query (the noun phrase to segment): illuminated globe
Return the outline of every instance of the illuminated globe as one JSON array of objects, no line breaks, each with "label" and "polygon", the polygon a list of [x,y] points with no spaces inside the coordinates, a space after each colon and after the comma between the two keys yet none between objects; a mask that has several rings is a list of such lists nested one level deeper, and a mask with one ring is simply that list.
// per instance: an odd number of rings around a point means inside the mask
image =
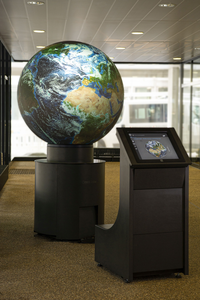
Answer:
[{"label": "illuminated globe", "polygon": [[23,70],[18,85],[18,103],[20,111],[24,120],[30,129],[39,137],[43,140],[51,144],[65,145],[66,144],[91,144],[97,141],[106,135],[112,128],[116,122],[122,110],[124,94],[123,85],[120,74],[115,65],[102,51],[93,46],[79,42],[58,42],[43,49],[35,54],[26,65]]}]

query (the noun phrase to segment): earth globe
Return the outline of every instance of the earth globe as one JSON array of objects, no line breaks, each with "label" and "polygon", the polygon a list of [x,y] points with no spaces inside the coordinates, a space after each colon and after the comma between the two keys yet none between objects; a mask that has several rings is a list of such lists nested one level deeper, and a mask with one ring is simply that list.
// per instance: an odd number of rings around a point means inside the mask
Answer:
[{"label": "earth globe", "polygon": [[36,53],[28,62],[24,68],[20,77],[18,88],[18,103],[21,114],[25,122],[32,131],[40,138],[49,144],[60,145],[91,145],[103,137],[110,131],[117,121],[121,113],[123,105],[124,93],[122,80],[118,70],[115,65],[105,53],[93,46],[82,42],[64,41],[50,45]]}]

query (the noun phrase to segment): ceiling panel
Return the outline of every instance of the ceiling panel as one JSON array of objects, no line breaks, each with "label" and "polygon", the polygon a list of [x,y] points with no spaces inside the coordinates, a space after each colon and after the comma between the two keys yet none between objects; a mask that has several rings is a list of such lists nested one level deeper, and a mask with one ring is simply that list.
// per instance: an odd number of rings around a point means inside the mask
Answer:
[{"label": "ceiling panel", "polygon": [[198,10],[200,6],[199,0],[193,0],[189,1],[183,0],[185,1],[179,1],[179,2],[176,7],[172,10],[170,14],[167,15],[164,19],[168,20],[177,21],[182,19],[194,21],[193,17],[196,16],[196,10]]},{"label": "ceiling panel", "polygon": [[39,34],[33,33],[33,40],[35,44],[35,46],[39,45],[46,46],[47,44],[47,33],[41,34]]},{"label": "ceiling panel", "polygon": [[87,20],[91,21],[102,22],[106,17],[112,8],[114,4],[115,1],[113,0],[108,0],[110,1],[104,0],[93,0],[95,1],[91,1],[91,4],[89,10],[88,8]]},{"label": "ceiling panel", "polygon": [[[168,0],[167,2],[163,1],[161,1],[155,5],[153,9],[145,16],[145,20],[149,21],[152,20],[164,20],[164,19],[168,20],[168,16],[170,21],[170,16],[174,10],[175,9],[178,7],[177,5],[180,5],[181,2],[184,2],[184,0],[180,1],[173,1],[173,3],[177,3],[177,4],[174,8],[164,8],[159,6],[160,3],[168,3]],[[176,2],[180,2],[178,3]]]},{"label": "ceiling panel", "polygon": [[8,35],[13,36],[14,30],[13,26],[12,25],[8,19],[2,20],[4,19],[0,19],[0,32],[1,32],[0,36]]},{"label": "ceiling panel", "polygon": [[79,35],[79,40],[82,39],[87,40],[89,42],[92,40],[98,30],[100,26],[100,24],[101,23],[92,21],[89,21],[85,22],[83,27],[81,28],[81,32],[80,30],[78,37]]},{"label": "ceiling panel", "polygon": [[[36,46],[46,46],[53,43],[64,40],[69,40],[80,41],[90,43],[103,51],[117,62],[167,62],[172,63],[175,55],[179,56],[184,60],[200,55],[200,51],[193,48],[200,47],[200,0],[179,0],[169,1],[176,5],[172,8],[164,8],[159,6],[160,3],[169,3],[162,0],[70,0],[42,0],[45,5],[29,5],[26,0],[0,0],[0,38],[8,50],[15,60],[29,60],[38,50]],[[143,31],[144,35],[136,36],[131,34],[132,31]],[[32,31],[35,29],[42,29],[46,32],[42,34],[37,34]],[[116,50],[117,45],[127,48],[123,50]]]},{"label": "ceiling panel", "polygon": [[[178,32],[182,30],[181,24],[178,24],[172,25],[171,22],[165,21],[160,21],[152,27],[149,26],[149,31],[148,28],[146,33],[140,37],[140,41],[151,40],[163,40],[170,39],[170,38],[173,34]],[[183,23],[182,26],[184,26]]]},{"label": "ceiling panel", "polygon": [[25,13],[26,13],[25,9],[24,2],[23,0],[1,0],[2,3],[6,11],[6,14],[8,14],[10,18],[17,18],[24,17]]},{"label": "ceiling panel", "polygon": [[47,0],[45,5],[27,5],[27,1],[24,1],[25,13],[24,15],[30,20],[33,20],[38,21],[42,19],[46,19],[47,15],[48,6],[48,2]]},{"label": "ceiling panel", "polygon": [[[65,20],[61,19],[52,19],[51,17],[50,22],[48,22],[48,30],[47,35],[50,31],[51,34],[50,35],[51,39],[56,39],[57,41],[61,41],[63,37],[63,29],[65,24]],[[48,44],[48,41],[47,42]]]},{"label": "ceiling panel", "polygon": [[21,31],[17,31],[17,35],[16,39],[20,41],[20,43],[24,41],[31,41],[32,43],[32,36],[31,38],[30,33],[29,31],[25,32],[22,30]]},{"label": "ceiling panel", "polygon": [[123,40],[127,35],[131,34],[132,29],[135,28],[138,23],[139,22],[132,20],[128,20],[130,21],[126,21],[122,22],[119,26],[118,24],[117,26],[113,32],[110,36],[110,38],[119,40]]},{"label": "ceiling panel", "polygon": [[35,18],[37,19],[33,18],[28,19],[30,20],[31,31],[36,30],[43,30],[47,31],[47,23],[48,25],[46,18],[39,19]]},{"label": "ceiling panel", "polygon": [[[98,48],[99,49],[103,48],[102,47],[103,42],[101,41],[95,41],[91,44],[94,46]],[[103,51],[103,50],[102,49],[102,51]]]},{"label": "ceiling panel", "polygon": [[7,15],[5,10],[4,7],[3,3],[1,1],[0,4],[0,19],[2,20],[7,19]]},{"label": "ceiling panel", "polygon": [[109,21],[116,21],[119,23],[123,21],[130,12],[130,11],[134,9],[135,6],[138,1],[137,0],[127,1],[125,2],[121,0],[116,0],[114,3],[114,4],[111,11],[110,10],[107,16],[106,15],[106,20]]},{"label": "ceiling panel", "polygon": [[18,41],[14,41],[10,42],[9,40],[8,45],[8,46],[12,51],[13,52],[15,53],[15,50],[18,54],[18,52],[21,53],[21,58],[24,54],[22,51],[21,45],[20,45]]},{"label": "ceiling panel", "polygon": [[27,18],[11,18],[10,20],[13,27],[16,32],[22,32],[27,33],[27,32],[29,33],[30,32],[29,23]]},{"label": "ceiling panel", "polygon": [[74,1],[70,1],[70,3],[68,13],[66,17],[67,17],[67,22],[69,18],[73,24],[75,24],[79,19],[83,21],[82,22],[85,20],[89,11],[91,4],[92,1],[90,0],[83,0],[85,1],[77,0],[72,0]]},{"label": "ceiling panel", "polygon": [[32,41],[22,41],[21,40],[20,45],[23,49],[23,51],[27,52],[32,51],[33,51],[33,46]]},{"label": "ceiling panel", "polygon": [[115,48],[118,42],[119,41],[109,41],[105,43],[101,46],[101,50],[103,51],[110,56],[115,56],[115,52],[116,53],[118,54],[120,50],[116,50]]},{"label": "ceiling panel", "polygon": [[137,1],[137,2],[132,10],[131,10],[126,18],[129,19],[137,20],[139,21],[144,19],[148,17],[148,16],[157,6],[160,2],[159,0],[150,0],[152,1],[144,0],[139,0],[141,1]]},{"label": "ceiling panel", "polygon": [[20,47],[20,45],[17,39],[18,38],[7,39],[6,36],[4,40],[5,42],[9,48],[14,48],[17,44],[17,47]]},{"label": "ceiling panel", "polygon": [[114,32],[118,25],[118,22],[116,21],[106,21],[102,24],[100,25],[90,42],[92,43],[94,41],[100,41],[100,40],[104,41],[108,40],[112,33]]},{"label": "ceiling panel", "polygon": [[68,10],[69,8],[70,0],[64,0],[66,1],[60,0],[49,0],[48,2],[47,9],[48,17],[50,20],[53,19],[65,19],[67,15]]}]

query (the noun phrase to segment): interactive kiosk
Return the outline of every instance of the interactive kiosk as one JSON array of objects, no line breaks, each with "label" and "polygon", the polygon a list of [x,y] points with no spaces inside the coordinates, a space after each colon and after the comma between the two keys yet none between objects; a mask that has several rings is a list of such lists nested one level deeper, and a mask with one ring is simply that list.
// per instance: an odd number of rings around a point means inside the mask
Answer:
[{"label": "interactive kiosk", "polygon": [[151,275],[159,273],[181,273],[188,274],[188,167],[191,163],[185,150],[178,136],[173,128],[117,128],[117,135],[120,142],[120,201],[118,215],[114,224],[100,225],[95,225],[95,260],[101,265],[121,276],[128,282],[132,281],[134,277],[142,275]]}]

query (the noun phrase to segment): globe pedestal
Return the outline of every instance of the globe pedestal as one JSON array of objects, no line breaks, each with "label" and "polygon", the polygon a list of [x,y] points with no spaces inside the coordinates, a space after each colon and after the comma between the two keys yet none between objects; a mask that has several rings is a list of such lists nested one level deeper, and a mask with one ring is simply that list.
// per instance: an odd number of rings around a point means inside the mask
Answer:
[{"label": "globe pedestal", "polygon": [[95,230],[95,224],[104,224],[104,201],[105,179],[105,162],[101,160],[93,160],[93,145],[49,145],[47,149],[47,159],[40,159],[35,161],[35,208],[34,231],[38,233],[53,236],[59,240],[78,240],[93,237]]}]

